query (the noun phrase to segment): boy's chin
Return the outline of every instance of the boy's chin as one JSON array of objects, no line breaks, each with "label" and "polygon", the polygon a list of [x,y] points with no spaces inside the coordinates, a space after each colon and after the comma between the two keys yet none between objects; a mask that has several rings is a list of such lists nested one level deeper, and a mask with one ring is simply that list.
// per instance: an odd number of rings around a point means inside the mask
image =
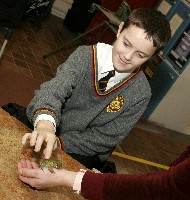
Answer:
[{"label": "boy's chin", "polygon": [[115,67],[115,71],[117,71],[119,73],[131,73],[136,70],[134,69],[116,69]]}]

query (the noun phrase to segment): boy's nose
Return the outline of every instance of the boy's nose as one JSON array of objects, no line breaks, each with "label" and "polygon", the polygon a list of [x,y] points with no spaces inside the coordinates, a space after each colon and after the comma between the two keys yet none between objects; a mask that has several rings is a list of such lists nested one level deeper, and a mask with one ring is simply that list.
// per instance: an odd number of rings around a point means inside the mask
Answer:
[{"label": "boy's nose", "polygon": [[127,61],[131,61],[132,59],[133,53],[132,52],[128,52],[124,54],[124,56],[126,60]]}]

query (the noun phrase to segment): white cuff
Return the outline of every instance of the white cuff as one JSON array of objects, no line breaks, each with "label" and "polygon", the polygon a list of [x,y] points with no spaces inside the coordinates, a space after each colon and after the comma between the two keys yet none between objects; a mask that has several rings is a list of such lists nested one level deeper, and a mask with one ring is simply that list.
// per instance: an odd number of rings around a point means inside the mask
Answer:
[{"label": "white cuff", "polygon": [[75,178],[73,186],[73,191],[74,189],[75,193],[80,194],[81,189],[81,185],[83,177],[86,171],[87,170],[81,169],[80,170],[77,174]]},{"label": "white cuff", "polygon": [[55,120],[51,115],[45,114],[40,114],[40,116],[39,114],[35,120],[34,125],[34,131],[36,128],[37,123],[41,120],[47,120],[53,123],[54,127],[54,131],[56,132],[56,124]]}]

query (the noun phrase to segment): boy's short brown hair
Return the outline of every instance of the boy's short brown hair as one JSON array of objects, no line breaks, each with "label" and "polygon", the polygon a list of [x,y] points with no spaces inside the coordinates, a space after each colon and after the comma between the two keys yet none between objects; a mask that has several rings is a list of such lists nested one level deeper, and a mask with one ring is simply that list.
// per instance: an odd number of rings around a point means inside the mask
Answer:
[{"label": "boy's short brown hair", "polygon": [[171,37],[171,30],[170,25],[165,15],[164,15],[159,11],[153,9],[147,8],[140,8],[131,12],[131,13],[129,16],[129,17],[124,23],[123,29],[125,29],[129,27],[127,26],[134,25],[140,28],[144,29],[147,34],[148,38],[152,38],[153,40],[154,47],[158,48],[157,49],[155,53],[155,54],[159,52],[160,50],[164,48],[164,47],[168,42]]}]

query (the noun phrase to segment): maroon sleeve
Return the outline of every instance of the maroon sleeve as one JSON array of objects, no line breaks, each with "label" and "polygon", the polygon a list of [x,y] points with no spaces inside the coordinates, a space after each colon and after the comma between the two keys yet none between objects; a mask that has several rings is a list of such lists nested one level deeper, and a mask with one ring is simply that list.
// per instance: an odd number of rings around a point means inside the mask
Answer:
[{"label": "maroon sleeve", "polygon": [[126,175],[118,174],[98,174],[90,172],[86,172],[83,178],[81,190],[81,194],[87,199],[92,200],[190,200],[190,158],[180,163],[176,166],[171,167],[170,169],[161,173],[151,173],[140,175],[136,175],[124,174]]}]

